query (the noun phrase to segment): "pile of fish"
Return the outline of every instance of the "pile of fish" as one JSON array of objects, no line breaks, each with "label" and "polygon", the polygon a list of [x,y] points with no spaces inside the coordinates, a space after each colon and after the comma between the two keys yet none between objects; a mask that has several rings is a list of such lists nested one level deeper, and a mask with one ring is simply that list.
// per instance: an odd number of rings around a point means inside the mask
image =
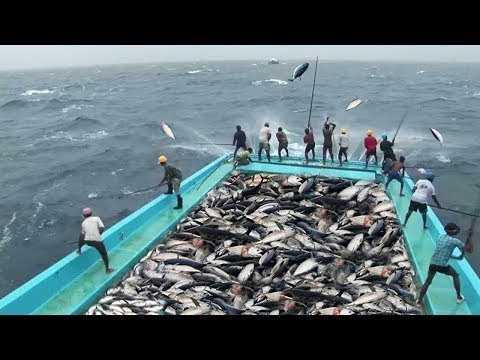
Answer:
[{"label": "pile of fish", "polygon": [[87,314],[163,314],[182,315],[293,314],[316,315],[420,314],[420,309],[414,305],[415,293],[414,276],[392,203],[385,193],[383,184],[370,180],[353,181],[335,178],[259,174],[251,175],[235,171],[221,186],[209,192],[204,200],[182,220],[164,242],[151,250],[117,286],[108,290],[103,298],[88,310]]}]

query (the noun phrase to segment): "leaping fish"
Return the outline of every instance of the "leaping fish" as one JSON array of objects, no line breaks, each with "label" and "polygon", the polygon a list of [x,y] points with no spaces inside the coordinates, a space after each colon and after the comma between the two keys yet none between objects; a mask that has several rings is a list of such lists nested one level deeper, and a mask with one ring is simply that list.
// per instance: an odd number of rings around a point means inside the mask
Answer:
[{"label": "leaping fish", "polygon": [[287,79],[290,81],[294,81],[296,78],[300,78],[300,80],[301,80],[300,76],[308,69],[309,65],[309,63],[305,63],[296,67],[293,73],[293,75],[291,79]]},{"label": "leaping fish", "polygon": [[162,129],[167,136],[173,139],[176,139],[174,134],[169,125],[164,121],[162,123]]},{"label": "leaping fish", "polygon": [[361,99],[357,99],[359,98],[356,99],[349,103],[349,104],[346,109],[346,111],[347,111],[356,107],[362,103],[364,101]]},{"label": "leaping fish", "polygon": [[430,128],[430,130],[435,138],[439,141],[442,146],[443,144],[443,137],[436,129]]}]

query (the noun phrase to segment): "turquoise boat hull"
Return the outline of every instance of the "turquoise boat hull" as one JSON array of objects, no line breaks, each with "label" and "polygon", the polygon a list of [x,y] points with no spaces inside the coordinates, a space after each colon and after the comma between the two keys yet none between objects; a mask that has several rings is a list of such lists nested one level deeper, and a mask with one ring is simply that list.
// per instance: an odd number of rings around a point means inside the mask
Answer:
[{"label": "turquoise boat hull", "polygon": [[[83,314],[104,295],[105,291],[119,283],[124,275],[150,251],[156,244],[160,243],[185,215],[199,203],[206,194],[232,172],[233,166],[228,161],[232,155],[228,154],[217,159],[191,176],[182,183],[181,189],[184,200],[184,207],[181,211],[171,209],[176,203],[175,195],[161,195],[104,232],[103,237],[109,254],[111,265],[116,271],[110,275],[105,274],[103,262],[95,249],[84,246],[80,256],[73,252],[0,300],[0,314],[9,315],[29,314],[64,315]],[[451,278],[439,274],[434,280],[425,299],[425,310],[427,314],[442,314],[459,315],[480,314],[480,280],[466,260],[451,262],[453,267],[459,272],[462,285],[462,292],[467,300],[462,304],[456,304],[454,291]],[[248,165],[238,167],[239,171],[330,176],[351,179],[368,179],[385,181],[379,167],[375,166],[364,169],[364,162],[350,162],[343,167],[333,166],[321,166],[317,161],[304,166],[301,158],[284,158],[282,163],[278,162],[276,157],[272,157],[272,163],[255,161]],[[410,255],[411,262],[416,274],[416,280],[419,285],[425,280],[431,255],[434,248],[434,238],[444,233],[443,226],[430,207],[427,216],[428,231],[423,230],[420,214],[413,214],[404,232],[405,239]],[[406,197],[399,197],[399,183],[391,182],[387,193],[394,203],[399,218],[403,219],[408,208],[413,186],[413,181],[407,177],[404,192]]]}]

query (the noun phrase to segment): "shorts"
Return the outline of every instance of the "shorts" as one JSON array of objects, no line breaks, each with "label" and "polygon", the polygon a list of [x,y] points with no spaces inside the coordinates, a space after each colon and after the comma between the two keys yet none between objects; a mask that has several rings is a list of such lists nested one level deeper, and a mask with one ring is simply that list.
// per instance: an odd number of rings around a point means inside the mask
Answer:
[{"label": "shorts", "polygon": [[372,152],[367,151],[366,154],[367,158],[369,156],[376,156],[376,150]]},{"label": "shorts", "polygon": [[312,150],[314,150],[315,146],[315,143],[311,144],[307,144],[305,151],[308,152]]},{"label": "shorts", "polygon": [[411,200],[409,207],[409,210],[413,211],[417,211],[418,210],[422,213],[426,213],[427,211],[427,204],[423,203],[419,203],[415,201]]},{"label": "shorts", "polygon": [[236,159],[237,165],[247,165],[249,164],[249,160],[248,159],[240,158],[237,157]]},{"label": "shorts", "polygon": [[430,264],[428,272],[429,272],[429,276],[432,272],[434,276],[435,272],[439,272],[446,275],[454,276],[458,275],[458,274],[455,269],[451,266],[449,265],[445,266],[441,266],[433,264]]},{"label": "shorts", "polygon": [[400,181],[398,182],[402,182],[402,177],[401,179],[400,173],[394,170],[393,170],[388,173],[388,180],[392,180],[394,179]]},{"label": "shorts", "polygon": [[171,181],[171,183],[173,187],[174,192],[180,194],[180,189],[181,179],[175,178],[174,177]]},{"label": "shorts", "polygon": [[271,150],[270,149],[270,144],[268,143],[260,143],[259,146],[259,150],[265,149],[267,151]]},{"label": "shorts", "polygon": [[288,146],[288,143],[279,143],[278,150],[286,149],[284,150],[286,150]]}]

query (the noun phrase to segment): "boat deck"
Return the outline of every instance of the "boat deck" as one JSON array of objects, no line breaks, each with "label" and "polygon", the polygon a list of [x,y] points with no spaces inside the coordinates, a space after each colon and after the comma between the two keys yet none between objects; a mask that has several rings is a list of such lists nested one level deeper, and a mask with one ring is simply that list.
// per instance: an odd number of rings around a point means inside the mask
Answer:
[{"label": "boat deck", "polygon": [[[109,254],[111,266],[117,270],[110,275],[105,274],[103,262],[95,249],[84,246],[82,256],[72,253],[16,290],[0,300],[0,314],[81,314],[101,298],[107,289],[119,283],[124,275],[154,246],[164,239],[180,220],[198,204],[204,196],[233,170],[232,164],[226,162],[229,156],[225,155],[200,170],[182,183],[182,195],[184,199],[184,208],[180,210],[173,210],[176,200],[175,196],[162,195],[105,231],[105,241]],[[480,281],[466,260],[451,262],[460,274],[463,294],[467,300],[462,304],[457,304],[452,281],[448,276],[437,274],[424,300],[426,313],[456,315],[480,314]],[[379,166],[369,165],[368,169],[364,169],[364,162],[355,161],[346,163],[341,167],[337,164],[323,166],[317,161],[304,165],[301,158],[285,158],[280,164],[277,157],[272,157],[272,163],[255,161],[245,166],[238,166],[238,171],[328,176],[352,179],[362,179],[383,180]],[[425,280],[431,255],[434,248],[433,238],[444,232],[442,226],[431,209],[428,209],[428,231],[423,231],[421,215],[417,213],[412,214],[404,233],[406,243],[419,286]],[[406,197],[399,197],[399,182],[391,182],[387,193],[394,203],[399,219],[403,221],[409,204],[413,182],[407,178],[404,192]]]}]

